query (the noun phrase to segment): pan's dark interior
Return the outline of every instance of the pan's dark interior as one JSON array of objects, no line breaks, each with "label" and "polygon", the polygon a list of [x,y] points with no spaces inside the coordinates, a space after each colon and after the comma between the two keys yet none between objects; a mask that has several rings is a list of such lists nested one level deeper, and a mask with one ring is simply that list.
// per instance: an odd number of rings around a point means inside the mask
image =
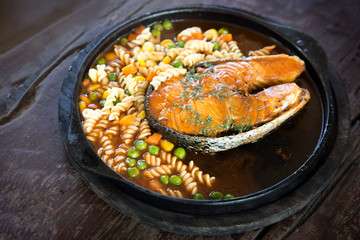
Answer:
[{"label": "pan's dark interior", "polygon": [[[278,46],[273,53],[287,53],[291,55],[297,55],[306,62],[307,71],[300,76],[296,81],[299,86],[308,89],[311,95],[311,99],[304,109],[274,132],[257,142],[224,152],[209,155],[205,155],[193,152],[188,152],[189,158],[195,160],[197,165],[205,172],[214,175],[217,179],[214,189],[219,188],[224,192],[234,194],[237,198],[227,201],[202,201],[187,199],[178,199],[161,195],[147,190],[136,185],[116,174],[109,174],[109,170],[102,161],[91,148],[84,135],[81,133],[79,144],[84,143],[86,151],[84,158],[74,160],[86,169],[100,175],[111,177],[111,181],[129,194],[159,207],[177,211],[202,214],[234,212],[255,207],[274,200],[294,189],[311,174],[326,156],[328,150],[331,146],[330,136],[334,134],[329,127],[334,113],[328,110],[332,98],[325,79],[326,73],[318,73],[319,70],[327,69],[327,65],[322,69],[313,62],[318,59],[311,59],[316,49],[306,53],[296,46],[294,39],[285,38],[281,33],[282,29],[272,25],[268,25],[260,19],[244,15],[232,15],[228,13],[206,11],[194,14],[186,9],[182,11],[161,12],[131,21],[115,28],[89,45],[78,61],[77,77],[73,93],[73,106],[72,127],[80,127],[81,119],[77,109],[77,99],[79,92],[79,84],[98,55],[114,43],[120,36],[125,35],[138,26],[152,24],[167,18],[174,22],[175,30],[193,26],[196,20],[196,25],[205,29],[225,27],[229,27],[244,54],[251,50],[257,49],[274,43]],[[175,33],[168,32],[167,34],[175,36]],[[321,51],[318,58],[322,58]]]}]

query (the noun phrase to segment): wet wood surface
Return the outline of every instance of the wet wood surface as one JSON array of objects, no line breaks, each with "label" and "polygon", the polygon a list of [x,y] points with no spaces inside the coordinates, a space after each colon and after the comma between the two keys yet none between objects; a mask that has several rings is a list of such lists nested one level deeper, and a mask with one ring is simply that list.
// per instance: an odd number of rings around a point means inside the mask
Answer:
[{"label": "wet wood surface", "polygon": [[15,0],[1,5],[0,67],[0,239],[357,239],[360,233],[360,124],[360,2],[355,0],[267,1],[199,1],[208,4],[217,4],[246,10],[302,31],[316,39],[325,50],[331,64],[339,74],[349,99],[351,128],[348,147],[340,168],[334,179],[321,195],[302,210],[280,222],[264,228],[240,234],[210,237],[181,235],[154,228],[130,218],[116,211],[90,190],[69,162],[63,145],[58,125],[58,104],[60,89],[69,67],[84,46],[107,29],[130,18],[153,10],[193,4],[193,1],[156,0],[152,1],[135,0],[131,1],[122,0],[32,1]]}]

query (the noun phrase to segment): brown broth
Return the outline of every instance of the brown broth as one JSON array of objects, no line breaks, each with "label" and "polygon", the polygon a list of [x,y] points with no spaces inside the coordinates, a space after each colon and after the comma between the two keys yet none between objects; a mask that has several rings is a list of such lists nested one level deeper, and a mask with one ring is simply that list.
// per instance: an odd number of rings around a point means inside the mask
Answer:
[{"label": "brown broth", "polygon": [[[323,112],[320,95],[315,84],[307,72],[304,72],[295,82],[301,87],[309,90],[311,95],[311,99],[304,108],[299,113],[277,129],[259,141],[227,151],[211,154],[203,154],[192,152],[187,152],[187,157],[185,163],[193,159],[196,165],[204,172],[216,177],[216,180],[211,190],[199,188],[199,192],[204,192],[219,191],[225,194],[229,193],[238,197],[254,193],[265,189],[283,180],[289,176],[302,166],[315,150],[321,133]],[[249,51],[260,49],[265,46],[276,44],[277,46],[272,52],[272,54],[284,53],[291,54],[283,49],[277,43],[272,41],[267,37],[244,28],[232,25],[216,22],[202,21],[196,20],[196,25],[204,30],[211,28],[219,29],[222,27],[227,27],[233,35],[234,40],[238,42],[239,47],[246,56]],[[179,29],[183,29],[193,26],[193,21],[182,21],[174,23],[174,30],[168,33],[166,37],[177,36]],[[279,152],[284,153],[283,157]]]}]

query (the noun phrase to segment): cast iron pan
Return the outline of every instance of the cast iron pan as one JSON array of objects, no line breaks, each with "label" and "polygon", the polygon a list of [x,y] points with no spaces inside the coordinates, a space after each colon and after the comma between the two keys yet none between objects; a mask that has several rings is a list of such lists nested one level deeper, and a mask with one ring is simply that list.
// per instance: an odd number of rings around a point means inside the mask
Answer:
[{"label": "cast iron pan", "polygon": [[[65,147],[72,163],[89,187],[109,204],[121,212],[144,222],[168,231],[193,234],[202,234],[213,235],[235,233],[262,227],[284,219],[302,208],[322,191],[334,175],[338,167],[346,146],[349,126],[348,119],[349,115],[347,97],[342,92],[342,86],[336,73],[329,67],[325,53],[315,40],[305,34],[244,11],[217,6],[200,5],[200,6],[183,7],[152,12],[125,22],[111,29],[90,43],[80,53],[78,58],[72,65],[64,82],[59,103],[59,121]],[[128,33],[140,25],[148,25],[168,18],[173,21],[185,19],[196,19],[216,21],[235,24],[261,33],[278,42],[305,61],[307,70],[317,87],[321,97],[323,112],[322,128],[318,143],[313,152],[301,167],[279,183],[258,192],[226,201],[210,200],[202,201],[169,197],[150,191],[132,183],[115,172],[102,161],[87,141],[81,126],[81,120],[78,108],[79,87],[90,66],[99,54],[115,42],[119,37]],[[342,108],[337,108],[338,104],[342,104]],[[332,90],[337,91],[334,97]],[[337,84],[336,88],[331,86]]]}]

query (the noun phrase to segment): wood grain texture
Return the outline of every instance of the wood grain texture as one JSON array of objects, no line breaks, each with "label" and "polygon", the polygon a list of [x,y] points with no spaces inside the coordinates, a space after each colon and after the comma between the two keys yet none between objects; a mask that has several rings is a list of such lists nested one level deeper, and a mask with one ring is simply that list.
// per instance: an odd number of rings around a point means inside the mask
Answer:
[{"label": "wood grain texture", "polygon": [[[255,231],[218,237],[190,236],[171,233],[154,228],[118,213],[92,192],[80,178],[67,159],[58,127],[58,98],[62,83],[69,67],[84,46],[107,29],[125,20],[149,11],[194,3],[189,0],[178,1],[168,0],[140,1],[93,0],[79,5],[74,4],[72,10],[65,11],[48,25],[34,26],[34,31],[17,38],[18,45],[0,55],[0,189],[0,239],[180,239],[337,239],[356,239],[360,234],[360,183],[359,178],[360,140],[360,2],[353,0],[337,1],[333,0],[291,1],[229,0],[220,2],[212,0],[200,2],[208,4],[217,4],[244,9],[305,32],[316,39],[324,48],[332,65],[340,75],[348,94],[350,102],[352,127],[347,154],[338,173],[328,188],[318,199],[301,211],[274,225]],[[42,76],[35,81],[34,74]]]}]

